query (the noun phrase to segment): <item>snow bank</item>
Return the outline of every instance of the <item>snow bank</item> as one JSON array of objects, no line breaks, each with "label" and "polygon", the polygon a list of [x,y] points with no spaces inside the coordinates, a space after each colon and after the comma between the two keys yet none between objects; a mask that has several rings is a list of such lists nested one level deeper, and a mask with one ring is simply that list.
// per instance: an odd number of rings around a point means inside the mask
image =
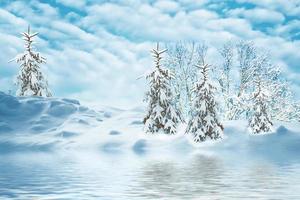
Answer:
[{"label": "snow bank", "polygon": [[47,98],[37,97],[14,97],[0,92],[0,152],[21,151],[30,151],[35,150],[49,151],[63,146],[73,138],[81,134],[80,130],[82,130],[87,127],[91,127],[96,124],[102,121],[102,114],[80,105],[79,101],[68,99]]},{"label": "snow bank", "polygon": [[203,152],[212,152],[219,155],[226,154],[237,154],[273,157],[281,157],[285,158],[288,154],[293,157],[299,157],[300,149],[300,123],[289,123],[275,122],[275,133],[262,135],[252,135],[248,133],[246,121],[230,121],[224,123],[225,127],[224,135],[223,139],[216,142],[209,141],[195,145],[185,133],[184,135],[185,125],[182,125],[178,134],[174,136],[145,134],[141,120],[144,116],[143,109],[123,110],[107,107],[103,107],[93,110],[82,105],[76,100],[52,98],[30,97],[17,98],[0,92],[0,152],[4,153],[20,151],[32,151],[59,152],[71,150],[91,150],[94,152],[109,154],[115,154],[129,152],[137,155],[156,154],[162,155],[171,153],[177,156],[200,151]]}]

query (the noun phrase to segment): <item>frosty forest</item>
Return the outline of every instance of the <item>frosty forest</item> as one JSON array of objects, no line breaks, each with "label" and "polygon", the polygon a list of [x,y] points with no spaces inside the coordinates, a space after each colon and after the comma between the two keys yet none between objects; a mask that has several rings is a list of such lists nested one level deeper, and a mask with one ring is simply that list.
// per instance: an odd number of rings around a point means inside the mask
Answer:
[{"label": "frosty forest", "polygon": [[[242,41],[235,42],[231,41],[224,44],[219,50],[223,62],[216,66],[207,61],[207,53],[209,46],[192,42],[181,42],[165,44],[166,49],[160,50],[158,45],[151,51],[155,65],[150,73],[145,76],[149,83],[149,90],[146,94],[145,101],[149,104],[146,116],[143,120],[146,132],[153,133],[176,134],[178,125],[187,122],[186,133],[191,134],[195,142],[204,141],[209,138],[214,140],[222,138],[223,126],[221,121],[227,120],[247,120],[249,124],[249,131],[254,134],[273,132],[272,120],[288,121],[300,121],[300,103],[295,100],[287,80],[282,76],[280,68],[271,62],[268,55],[264,52],[257,49],[252,42]],[[36,52],[34,46],[34,38],[39,33],[32,33],[28,25],[28,31],[22,34],[25,45],[25,51],[14,59],[20,66],[19,74],[15,80],[18,87],[17,96],[41,96],[50,97],[51,93],[48,87],[48,83],[43,74],[40,65],[45,64],[46,59]]]},{"label": "frosty forest", "polygon": [[[271,62],[267,54],[256,49],[255,45],[251,42],[244,41],[240,41],[236,43],[232,42],[227,43],[219,50],[224,62],[218,66],[214,66],[207,61],[207,56],[208,46],[201,44],[180,42],[166,45],[169,50],[166,56],[165,61],[161,61],[161,54],[167,51],[167,49],[160,52],[158,48],[153,50],[155,62],[155,70],[147,76],[150,83],[150,91],[147,95],[149,99],[149,113],[145,119],[147,128],[149,132],[156,132],[161,129],[168,133],[175,133],[176,125],[184,119],[189,119],[187,133],[193,133],[195,141],[203,141],[207,137],[211,139],[221,138],[222,126],[219,120],[248,120],[250,129],[252,133],[272,132],[272,120],[289,121],[299,121],[300,105],[294,98],[288,82],[282,75],[280,68]],[[213,74],[210,78],[210,73]]]},{"label": "frosty forest", "polygon": [[29,199],[52,200],[155,200],[159,199],[174,200],[223,200],[248,199],[265,200],[269,199],[296,200],[300,199],[300,40],[300,3],[296,0],[142,0],[114,1],[102,0],[0,0],[0,200],[25,200]]}]

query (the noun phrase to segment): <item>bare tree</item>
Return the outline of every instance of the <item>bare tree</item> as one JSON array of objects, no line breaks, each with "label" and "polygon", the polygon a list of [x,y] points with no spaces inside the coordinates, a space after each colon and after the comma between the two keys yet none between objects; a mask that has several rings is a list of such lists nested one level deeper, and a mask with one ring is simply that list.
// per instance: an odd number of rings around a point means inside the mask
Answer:
[{"label": "bare tree", "polygon": [[257,52],[255,47],[253,43],[251,42],[240,41],[236,46],[237,50],[238,63],[239,63],[240,83],[239,85],[238,96],[244,95],[243,94],[249,85],[249,83],[252,83],[252,80],[256,65],[254,64],[255,60],[257,57]]},{"label": "bare tree", "polygon": [[[243,41],[236,42],[230,41],[223,46],[219,51],[222,61],[218,66],[211,69],[215,78],[218,82],[220,86],[220,90],[215,95],[220,98],[221,105],[220,109],[223,119],[230,120],[249,119],[252,109],[250,105],[253,103],[253,93],[256,87],[255,81],[259,75],[261,79],[267,86],[270,93],[268,97],[270,100],[267,106],[270,111],[270,118],[288,121],[296,118],[295,109],[291,109],[295,106],[294,98],[288,83],[284,78],[279,67],[272,63],[272,56],[268,54],[263,50],[256,47],[253,42]],[[175,43],[167,44],[168,52],[165,64],[174,74],[174,79],[171,80],[171,85],[175,95],[176,103],[183,111],[185,117],[190,116],[192,109],[192,98],[193,94],[192,89],[195,82],[197,82],[197,70],[196,65],[206,65],[208,47],[200,43],[190,42],[179,42]],[[236,77],[231,77],[236,73]]]},{"label": "bare tree", "polygon": [[194,83],[197,79],[197,69],[194,65],[204,63],[205,58],[207,50],[207,46],[202,44],[197,44],[194,42],[180,42],[176,43],[166,44],[168,51],[167,57],[165,63],[168,68],[171,69],[174,74],[174,78],[172,81],[172,85],[176,98],[176,102],[183,112],[186,118],[191,110],[192,103],[192,88]]},{"label": "bare tree", "polygon": [[234,59],[234,48],[232,42],[227,42],[229,43],[224,44],[220,50],[219,48],[220,55],[221,55],[223,59],[223,64],[222,62],[221,67],[219,75],[218,80],[220,87],[220,92],[222,93],[223,103],[223,109],[221,109],[223,116],[224,119],[231,119],[233,114],[232,113],[233,101],[232,97],[233,93],[233,88],[232,86],[234,82],[230,76],[232,71]]},{"label": "bare tree", "polygon": [[221,55],[223,59],[222,72],[222,74],[219,80],[219,82],[221,86],[221,91],[227,96],[231,95],[230,94],[230,88],[232,81],[230,77],[230,73],[232,69],[233,65],[233,60],[234,52],[233,45],[229,42],[225,44],[224,44],[222,48],[219,50]]}]

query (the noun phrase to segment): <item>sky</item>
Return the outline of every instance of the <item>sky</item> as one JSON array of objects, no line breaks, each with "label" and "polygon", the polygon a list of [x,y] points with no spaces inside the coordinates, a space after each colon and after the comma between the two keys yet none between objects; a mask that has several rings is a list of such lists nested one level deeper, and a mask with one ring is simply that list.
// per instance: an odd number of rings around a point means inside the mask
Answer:
[{"label": "sky", "polygon": [[123,108],[133,107],[142,104],[146,88],[146,81],[138,78],[154,65],[149,51],[154,47],[156,42],[166,42],[187,41],[204,42],[211,48],[217,49],[230,40],[245,40],[252,41],[259,47],[267,51],[271,56],[272,62],[281,67],[284,75],[292,84],[292,88],[296,95],[296,98],[300,99],[300,0],[176,0],[105,0],[0,0],[0,90],[7,91],[13,89],[13,80],[18,72],[18,64],[9,61],[24,50],[24,45],[20,37],[20,33],[26,31],[29,24],[34,32],[39,32],[35,46],[42,55],[47,58],[47,63],[41,67],[45,73],[54,96],[60,97],[75,98],[85,102],[91,102]]}]

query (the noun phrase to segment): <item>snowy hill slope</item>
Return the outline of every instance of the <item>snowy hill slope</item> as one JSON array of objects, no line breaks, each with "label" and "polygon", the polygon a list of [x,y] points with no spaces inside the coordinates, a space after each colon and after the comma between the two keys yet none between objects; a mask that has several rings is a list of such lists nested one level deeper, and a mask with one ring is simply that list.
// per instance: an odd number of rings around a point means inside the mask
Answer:
[{"label": "snowy hill slope", "polygon": [[169,136],[161,135],[157,136],[144,134],[141,120],[143,117],[143,109],[123,110],[105,107],[98,110],[93,110],[82,105],[76,100],[52,98],[47,99],[38,97],[17,98],[0,92],[0,153],[4,153],[20,151],[49,151],[72,150],[87,150],[98,151],[104,153],[116,153],[131,152],[139,155],[141,154],[157,152],[172,152],[176,154],[185,154],[186,152],[205,151],[228,153],[255,153],[260,156],[275,156],[277,157],[290,155],[299,157],[300,149],[300,123],[284,123],[278,122],[275,127],[276,132],[272,134],[260,135],[250,135],[247,132],[247,123],[243,121],[231,121],[225,123],[225,132],[223,140],[216,142],[207,142],[195,145],[190,141],[188,136],[184,134],[184,124],[176,136]]},{"label": "snowy hill slope", "polygon": [[0,92],[0,151],[31,150],[49,150],[60,144],[61,145],[65,145],[69,142],[68,138],[77,137],[80,133],[73,130],[80,128],[92,127],[101,122],[105,113],[97,112],[80,105],[78,101],[67,99],[61,99],[51,98],[47,99],[38,97],[24,98],[17,98]]}]

